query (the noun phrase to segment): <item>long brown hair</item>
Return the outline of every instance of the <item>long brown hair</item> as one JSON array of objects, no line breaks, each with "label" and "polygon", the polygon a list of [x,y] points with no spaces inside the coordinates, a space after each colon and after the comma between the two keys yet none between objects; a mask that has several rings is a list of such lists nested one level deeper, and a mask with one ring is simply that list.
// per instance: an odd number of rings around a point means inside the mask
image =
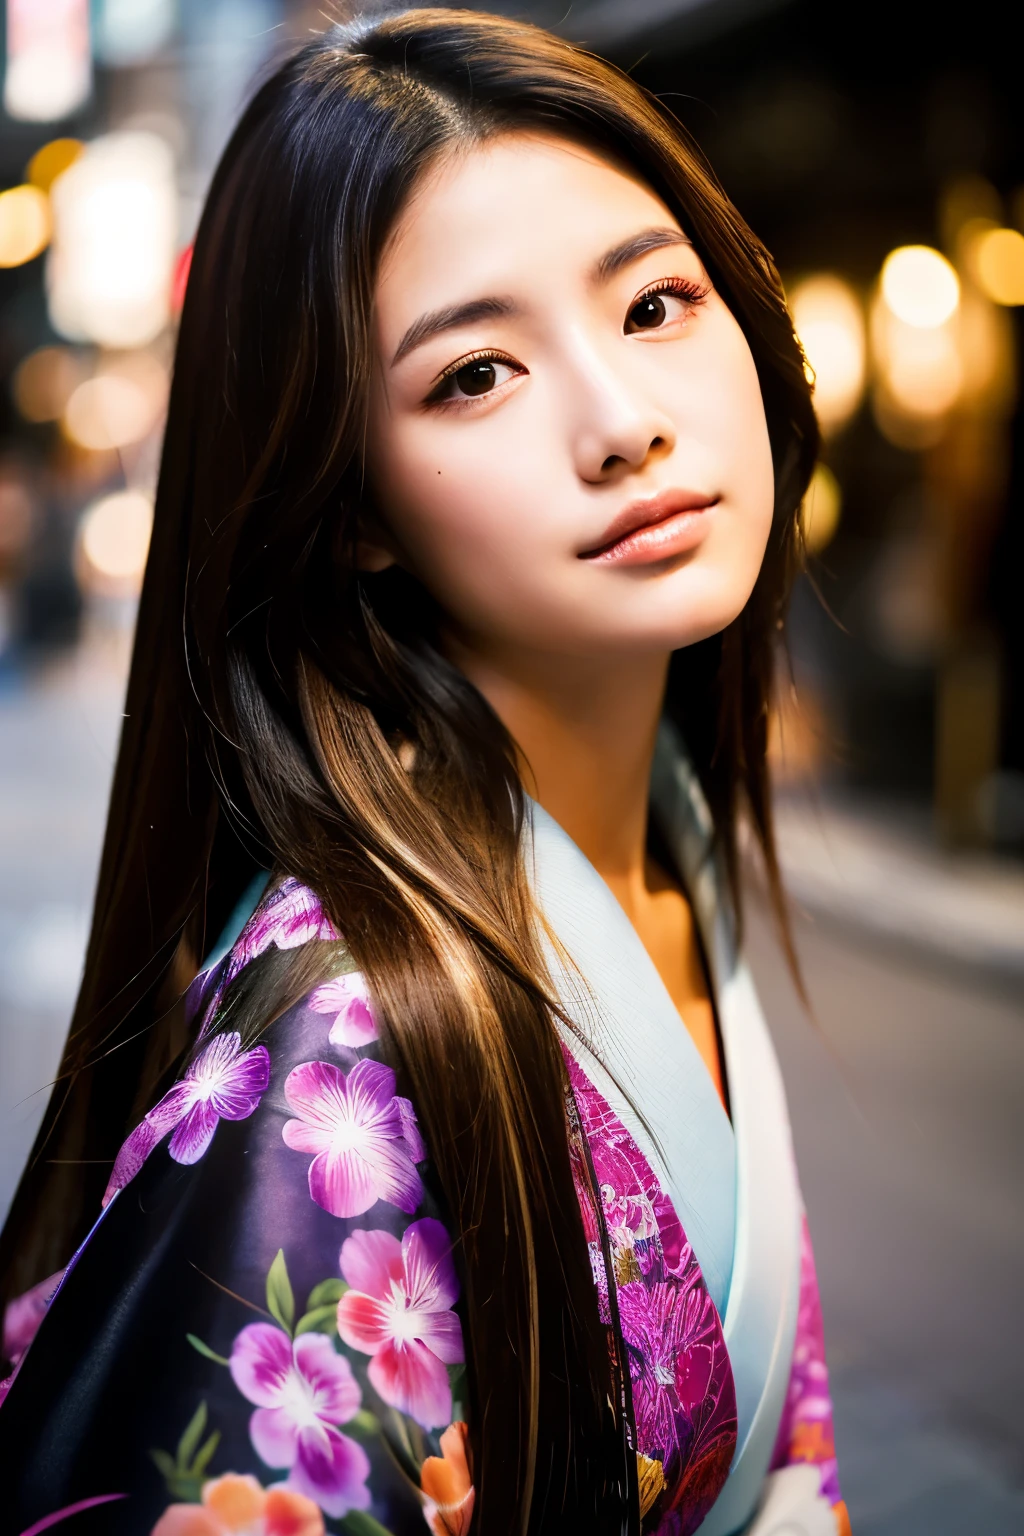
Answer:
[{"label": "long brown hair", "polygon": [[[566,1147],[563,1067],[546,997],[519,851],[524,799],[508,734],[483,699],[440,652],[434,603],[404,572],[360,575],[353,564],[354,533],[367,500],[359,454],[369,371],[371,301],[381,250],[417,178],[448,147],[527,127],[574,136],[633,166],[677,214],[747,337],[759,372],[775,463],[776,501],[770,544],[751,602],[724,634],[674,656],[665,708],[682,727],[708,796],[734,883],[737,818],[746,805],[777,895],[765,746],[773,655],[799,548],[798,510],[818,444],[809,388],[774,266],[671,114],[614,68],[533,27],[463,11],[419,10],[330,30],[289,59],[256,94],[218,165],[199,230],[180,330],[155,518],[85,972],[57,1086],[2,1237],[0,1260],[12,1292],[61,1265],[89,1227],[119,1142],[189,1046],[177,1000],[255,868],[273,865],[317,890],[373,988],[385,1047],[414,1099],[453,1220],[465,1295],[478,1527],[491,1533],[566,1526],[574,1517],[596,1532],[629,1524],[607,1410],[609,1372]],[[309,983],[309,957],[276,983],[266,1012],[278,1012]],[[398,759],[400,743],[414,747],[411,772]]]}]

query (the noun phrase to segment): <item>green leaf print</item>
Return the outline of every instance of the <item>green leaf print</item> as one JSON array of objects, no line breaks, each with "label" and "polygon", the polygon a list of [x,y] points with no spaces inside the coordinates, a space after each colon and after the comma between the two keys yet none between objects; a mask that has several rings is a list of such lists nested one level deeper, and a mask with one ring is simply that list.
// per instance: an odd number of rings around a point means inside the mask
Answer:
[{"label": "green leaf print", "polygon": [[178,1469],[182,1471],[189,1467],[206,1426],[208,1415],[207,1405],[204,1400],[199,1405],[178,1443],[176,1458]]},{"label": "green leaf print", "polygon": [[341,1529],[348,1536],[392,1536],[391,1532],[371,1516],[361,1511],[351,1511],[341,1522]]},{"label": "green leaf print", "polygon": [[371,1411],[361,1408],[345,1425],[345,1432],[361,1438],[371,1438],[381,1433],[381,1422]]},{"label": "green leaf print", "polygon": [[154,1448],[149,1454],[169,1486],[177,1478],[177,1467],[174,1459],[168,1452]]},{"label": "green leaf print", "polygon": [[174,1457],[160,1448],[149,1451],[151,1458],[163,1477],[169,1494],[175,1499],[195,1503],[199,1502],[208,1467],[221,1439],[220,1431],[214,1430],[200,1447],[200,1441],[207,1426],[208,1418],[207,1406],[204,1400],[199,1405],[179,1440]]},{"label": "green leaf print", "polygon": [[220,1430],[214,1430],[207,1439],[196,1455],[191,1469],[193,1474],[200,1477],[204,1474],[220,1442],[221,1434]]},{"label": "green leaf print", "polygon": [[299,1320],[295,1328],[295,1338],[310,1331],[317,1331],[330,1335],[337,1333],[337,1303],[332,1303],[314,1308],[303,1315]]},{"label": "green leaf print", "polygon": [[266,1296],[268,1309],[274,1317],[287,1332],[292,1336],[295,1312],[294,1296],[288,1272],[283,1249],[279,1249],[268,1271],[266,1286]]},{"label": "green leaf print", "polygon": [[215,1363],[226,1366],[230,1364],[229,1359],[215,1352],[199,1338],[191,1333],[186,1333],[186,1339],[199,1354]]},{"label": "green leaf print", "polygon": [[336,1304],[349,1289],[348,1285],[339,1278],[328,1278],[315,1286],[309,1294],[306,1305],[307,1312],[329,1304]]}]

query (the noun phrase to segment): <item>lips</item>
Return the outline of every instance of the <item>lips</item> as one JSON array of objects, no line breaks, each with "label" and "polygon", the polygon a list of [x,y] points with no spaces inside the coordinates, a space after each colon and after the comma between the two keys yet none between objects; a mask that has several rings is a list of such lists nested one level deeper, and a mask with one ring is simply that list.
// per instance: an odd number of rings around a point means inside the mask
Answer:
[{"label": "lips", "polygon": [[705,513],[717,504],[720,497],[690,490],[672,489],[660,493],[653,497],[632,502],[615,517],[606,529],[599,544],[580,553],[579,559],[606,560],[666,558],[700,541],[699,517],[686,515]]}]

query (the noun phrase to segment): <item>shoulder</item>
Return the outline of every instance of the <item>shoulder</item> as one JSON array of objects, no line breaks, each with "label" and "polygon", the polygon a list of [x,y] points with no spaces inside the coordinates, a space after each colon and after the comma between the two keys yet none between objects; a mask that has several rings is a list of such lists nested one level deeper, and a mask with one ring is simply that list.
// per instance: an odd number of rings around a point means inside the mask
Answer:
[{"label": "shoulder", "polygon": [[[182,1073],[129,1137],[117,1158],[105,1215],[75,1262],[12,1393],[47,1417],[70,1391],[74,1348],[90,1357],[81,1422],[98,1425],[131,1420],[106,1470],[156,1513],[183,1485],[201,1433],[210,1433],[194,1464],[209,1479],[232,1467],[261,1489],[281,1479],[330,1518],[373,1507],[396,1533],[420,1528],[435,1506],[430,1476],[459,1449],[465,1397],[460,1295],[447,1210],[429,1166],[414,1107],[383,1054],[370,992],[313,893],[295,882],[282,882],[252,914],[227,957],[196,980],[196,1045]],[[262,1030],[248,1033],[232,1000],[273,987],[276,968],[270,951],[324,942],[322,977]],[[100,1449],[89,1442],[68,1472],[76,1494]],[[458,1503],[467,1520],[473,1494],[464,1474]],[[153,1462],[168,1474],[163,1493]],[[139,1377],[161,1389],[138,1392]]]},{"label": "shoulder", "polygon": [[[128,1137],[116,1160],[103,1204],[131,1181],[157,1146],[169,1136],[167,1151],[174,1162],[193,1164],[206,1154],[221,1120],[243,1121],[258,1113],[312,1113],[314,1099],[343,1098],[349,1077],[376,1098],[397,1098],[394,1071],[377,1057],[378,1028],[367,985],[315,892],[292,877],[283,879],[265,893],[225,956],[194,978],[185,1004],[194,1043],[177,1079]],[[273,959],[277,954],[317,945],[323,952],[301,971],[298,986]],[[423,1157],[422,1145],[417,1136],[414,1149]],[[283,1138],[287,1146],[291,1129],[286,1125]]]}]

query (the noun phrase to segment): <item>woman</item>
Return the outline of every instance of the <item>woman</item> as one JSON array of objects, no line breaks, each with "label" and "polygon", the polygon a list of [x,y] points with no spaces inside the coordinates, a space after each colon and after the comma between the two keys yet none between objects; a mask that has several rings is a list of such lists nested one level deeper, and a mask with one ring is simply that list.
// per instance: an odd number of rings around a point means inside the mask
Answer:
[{"label": "woman", "polygon": [[84,1532],[433,1531],[830,1532],[842,1527],[818,1309],[776,1064],[735,942],[737,818],[748,810],[779,902],[764,753],[772,652],[799,550],[798,511],[817,443],[803,363],[771,263],[665,110],[613,69],[532,28],[467,13],[423,10],[328,32],[293,57],[258,93],[224,154],[201,222],[184,306],[153,535],[86,971],[58,1088],[3,1237],[13,1364],[0,1423],[8,1531],[57,1515]]}]

